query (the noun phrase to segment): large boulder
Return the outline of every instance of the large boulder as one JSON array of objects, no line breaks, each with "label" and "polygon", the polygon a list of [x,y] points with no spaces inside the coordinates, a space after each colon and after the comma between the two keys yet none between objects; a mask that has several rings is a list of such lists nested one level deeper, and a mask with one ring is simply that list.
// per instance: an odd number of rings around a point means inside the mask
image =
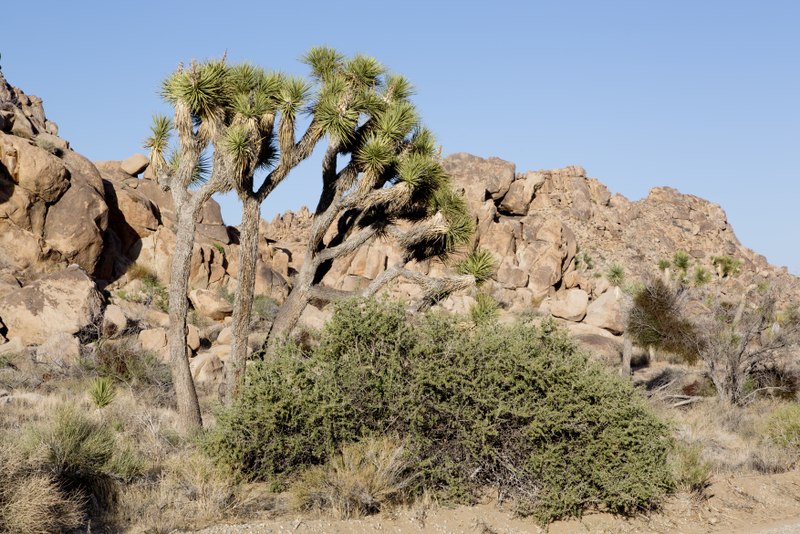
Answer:
[{"label": "large boulder", "polygon": [[499,212],[514,215],[527,215],[530,204],[537,190],[541,187],[544,182],[544,175],[539,172],[527,172],[525,176],[514,181],[507,192],[499,206]]},{"label": "large boulder", "polygon": [[443,162],[443,168],[452,176],[454,188],[463,190],[468,204],[474,213],[483,203],[487,194],[494,200],[499,200],[505,196],[515,178],[515,165],[507,161],[494,157],[487,159],[464,153],[459,153],[448,156]]},{"label": "large boulder", "polygon": [[586,315],[589,301],[589,296],[587,292],[580,289],[569,289],[551,301],[550,306],[550,313],[554,316],[570,321],[577,322],[581,321]]},{"label": "large boulder", "polygon": [[190,300],[195,310],[203,316],[214,320],[221,321],[226,317],[231,315],[233,311],[233,306],[216,292],[210,290],[200,289],[195,289],[189,293]]},{"label": "large boulder", "polygon": [[[70,174],[62,160],[49,152],[21,138],[0,133],[0,158],[15,184],[32,194],[36,199],[49,203],[55,202],[70,187]],[[15,159],[15,163],[12,167],[7,163]]]},{"label": "large boulder", "polygon": [[620,334],[624,332],[626,315],[625,317],[626,298],[620,287],[614,287],[604,293],[589,305],[584,322],[588,324],[608,330],[616,334]]},{"label": "large boulder", "polygon": [[19,339],[27,345],[39,345],[46,342],[52,335],[59,333],[76,334],[82,329],[96,324],[102,314],[103,299],[92,280],[80,267],[75,265],[39,279],[31,284],[0,297],[0,316],[8,329],[8,338]]},{"label": "large boulder", "polygon": [[149,160],[144,154],[135,154],[120,163],[121,170],[130,175],[136,176],[145,170],[149,164]]},{"label": "large boulder", "polygon": [[49,208],[45,225],[44,239],[53,248],[59,251],[66,262],[78,264],[89,273],[95,273],[104,245],[103,236],[108,224],[108,208],[101,193],[94,188],[88,178],[80,174],[73,174],[72,185],[57,202]]}]

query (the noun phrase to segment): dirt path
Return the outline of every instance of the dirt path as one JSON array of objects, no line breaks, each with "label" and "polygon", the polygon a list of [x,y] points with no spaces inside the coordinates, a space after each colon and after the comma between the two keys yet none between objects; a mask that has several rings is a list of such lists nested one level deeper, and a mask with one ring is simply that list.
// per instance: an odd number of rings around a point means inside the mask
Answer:
[{"label": "dirt path", "polygon": [[[624,519],[602,513],[588,514],[581,520],[562,521],[552,524],[547,532],[553,534],[599,533],[610,534],[699,534],[714,533],[737,534],[787,534],[800,533],[800,470],[782,474],[741,477],[721,477],[713,481],[707,500],[699,502],[686,495],[676,496],[667,503],[662,513],[631,519]],[[282,517],[262,522],[243,525],[219,525],[199,531],[204,534],[272,533],[323,534],[363,534],[379,532],[402,534],[419,533],[448,534],[470,533],[479,534],[521,534],[546,532],[529,520],[519,518],[488,503],[479,506],[450,508],[417,506],[386,515],[357,520],[341,521],[326,518]]]}]

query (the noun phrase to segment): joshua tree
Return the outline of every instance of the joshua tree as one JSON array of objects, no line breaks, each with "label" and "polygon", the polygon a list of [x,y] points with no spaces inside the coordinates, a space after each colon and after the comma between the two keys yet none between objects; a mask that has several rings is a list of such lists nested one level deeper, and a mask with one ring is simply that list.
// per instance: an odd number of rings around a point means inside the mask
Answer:
[{"label": "joshua tree", "polygon": [[[396,276],[405,276],[427,287],[423,304],[473,282],[487,273],[473,269],[458,276],[433,279],[406,269],[408,261],[449,253],[471,235],[472,223],[462,199],[452,191],[439,163],[432,135],[420,125],[415,109],[409,101],[411,86],[403,77],[386,75],[383,67],[371,57],[359,56],[348,59],[330,48],[314,48],[303,59],[311,68],[315,85],[294,93],[297,97],[289,110],[279,109],[281,124],[278,128],[278,142],[282,160],[285,154],[295,154],[289,161],[291,165],[308,155],[316,142],[327,135],[328,144],[322,167],[323,189],[315,215],[305,260],[286,301],[281,307],[270,331],[271,346],[290,331],[311,299],[331,300],[345,295],[318,284],[335,259],[348,255],[380,236],[397,239],[408,251],[403,259],[376,279],[362,294],[373,295]],[[253,292],[259,205],[276,184],[273,173],[282,179],[280,163],[255,192],[250,179],[237,189],[245,205],[242,227],[240,273],[234,315],[234,345],[226,376],[227,399],[234,398],[241,384],[246,356],[246,338]],[[299,142],[295,141],[294,114],[313,89],[316,93],[309,103],[310,125]],[[336,168],[340,157],[348,158],[342,168]],[[334,235],[326,243],[325,236]]]},{"label": "joshua tree", "polygon": [[[150,150],[151,164],[162,188],[171,192],[177,215],[176,244],[173,252],[169,290],[169,307],[170,325],[168,335],[170,361],[179,412],[187,428],[199,428],[202,423],[197,397],[187,358],[187,293],[196,224],[203,206],[215,193],[233,188],[242,177],[244,162],[242,137],[248,133],[248,122],[261,120],[253,110],[261,111],[259,99],[251,99],[250,66],[228,66],[224,60],[194,63],[187,67],[181,66],[162,83],[162,95],[174,108],[174,120],[161,116],[155,116],[151,137],[145,143]],[[278,84],[278,77],[265,76],[258,81],[265,86],[265,93]],[[170,138],[177,133],[177,146],[170,153]],[[213,151],[209,168],[207,153]]]},{"label": "joshua tree", "polygon": [[477,277],[488,276],[486,271],[464,272],[459,275],[431,278],[408,269],[409,262],[448,254],[470,238],[474,225],[462,197],[454,193],[438,159],[438,153],[432,133],[421,125],[418,114],[409,99],[412,93],[411,84],[402,76],[388,75],[376,61],[364,58],[359,62],[357,83],[347,84],[347,73],[352,67],[336,54],[319,54],[309,58],[314,78],[341,88],[331,104],[315,111],[325,119],[328,143],[322,164],[323,190],[315,212],[304,261],[288,297],[281,307],[270,331],[269,343],[272,347],[292,330],[307,304],[314,299],[325,301],[341,297],[347,294],[322,286],[321,281],[336,259],[344,257],[378,238],[392,240],[401,246],[404,252],[400,260],[380,274],[361,294],[371,297],[393,279],[403,276],[422,285],[425,291],[416,308],[421,308],[452,291],[475,283]]}]

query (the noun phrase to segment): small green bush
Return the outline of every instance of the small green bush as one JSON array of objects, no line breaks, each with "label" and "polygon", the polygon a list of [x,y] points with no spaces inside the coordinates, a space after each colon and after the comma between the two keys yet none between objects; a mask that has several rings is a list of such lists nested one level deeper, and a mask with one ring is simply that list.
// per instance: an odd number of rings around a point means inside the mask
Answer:
[{"label": "small green bush", "polygon": [[457,271],[462,274],[470,275],[474,276],[478,283],[481,283],[488,279],[495,274],[497,267],[497,261],[491,252],[485,249],[477,248],[470,253],[457,267]]},{"label": "small green bush", "polygon": [[723,277],[737,276],[741,271],[742,261],[734,259],[729,256],[716,256],[712,258],[712,264],[717,267]]},{"label": "small green bush", "polygon": [[663,271],[667,269],[671,266],[671,262],[667,259],[660,259],[658,262],[658,270]]},{"label": "small green bush", "polygon": [[795,452],[800,454],[800,405],[793,403],[778,407],[773,413],[768,416],[764,425],[765,431],[768,438],[771,442],[778,446]]},{"label": "small green bush", "polygon": [[93,421],[73,408],[63,407],[54,415],[53,419],[43,426],[32,430],[28,440],[29,455],[42,470],[52,474],[54,480],[61,490],[70,493],[75,492],[100,507],[95,512],[111,508],[116,498],[117,485],[106,466],[115,453],[115,437],[107,426]]},{"label": "small green bush", "polygon": [[673,258],[673,265],[679,270],[685,272],[689,269],[690,257],[688,253],[682,250],[679,250],[674,253]]},{"label": "small green bush", "polygon": [[324,330],[319,345],[303,353],[297,345],[285,345],[271,361],[257,363],[248,369],[248,383],[235,405],[218,413],[218,425],[205,439],[205,448],[211,455],[243,477],[283,484],[309,467],[329,463],[332,453],[351,443],[392,434],[406,444],[416,477],[413,492],[433,491],[444,501],[474,503],[488,486],[510,497],[519,513],[532,514],[544,523],[564,516],[579,516],[586,507],[600,507],[615,513],[632,513],[655,505],[674,486],[667,460],[670,443],[668,428],[651,413],[627,381],[609,375],[579,352],[567,335],[549,322],[540,327],[525,323],[505,327],[494,322],[468,327],[457,319],[432,312],[409,321],[401,305],[352,300],[341,302]]},{"label": "small green bush", "polygon": [[500,310],[499,304],[492,296],[485,293],[478,293],[475,298],[475,302],[470,310],[470,314],[472,321],[476,324],[480,324],[485,322],[489,322],[497,320]]},{"label": "small green bush", "polygon": [[623,266],[617,263],[613,263],[609,268],[606,274],[606,278],[612,286],[621,286],[625,280],[625,271]]},{"label": "small green bush", "polygon": [[253,299],[251,317],[253,323],[271,322],[276,316],[278,309],[278,305],[276,301],[270,297],[265,295],[255,295]]},{"label": "small green bush", "polygon": [[711,281],[711,273],[703,267],[696,267],[694,272],[693,283],[695,287],[701,287],[707,284]]},{"label": "small green bush", "polygon": [[671,456],[671,461],[673,466],[677,487],[693,495],[697,498],[701,499],[706,496],[706,490],[710,485],[711,471],[712,465],[702,459],[702,447],[697,444],[689,444],[679,441],[675,443]]}]

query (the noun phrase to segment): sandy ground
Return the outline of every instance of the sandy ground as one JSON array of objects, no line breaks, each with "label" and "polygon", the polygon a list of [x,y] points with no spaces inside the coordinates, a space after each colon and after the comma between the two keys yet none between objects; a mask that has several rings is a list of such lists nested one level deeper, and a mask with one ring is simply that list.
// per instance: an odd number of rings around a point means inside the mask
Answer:
[{"label": "sandy ground", "polygon": [[719,477],[713,480],[707,499],[700,501],[686,495],[675,496],[667,502],[662,512],[632,519],[625,519],[602,513],[591,513],[578,520],[556,522],[546,531],[538,527],[530,520],[518,518],[490,503],[472,507],[447,508],[435,506],[418,506],[383,515],[356,520],[341,521],[328,518],[292,517],[285,516],[266,521],[241,525],[219,525],[199,531],[206,534],[272,533],[323,534],[362,534],[380,532],[402,534],[417,533],[452,534],[461,533],[488,534],[511,534],[547,532],[551,534],[595,533],[613,533],[702,534],[709,533],[742,534],[781,534],[800,533],[800,471],[796,470],[785,474],[727,477]]}]

